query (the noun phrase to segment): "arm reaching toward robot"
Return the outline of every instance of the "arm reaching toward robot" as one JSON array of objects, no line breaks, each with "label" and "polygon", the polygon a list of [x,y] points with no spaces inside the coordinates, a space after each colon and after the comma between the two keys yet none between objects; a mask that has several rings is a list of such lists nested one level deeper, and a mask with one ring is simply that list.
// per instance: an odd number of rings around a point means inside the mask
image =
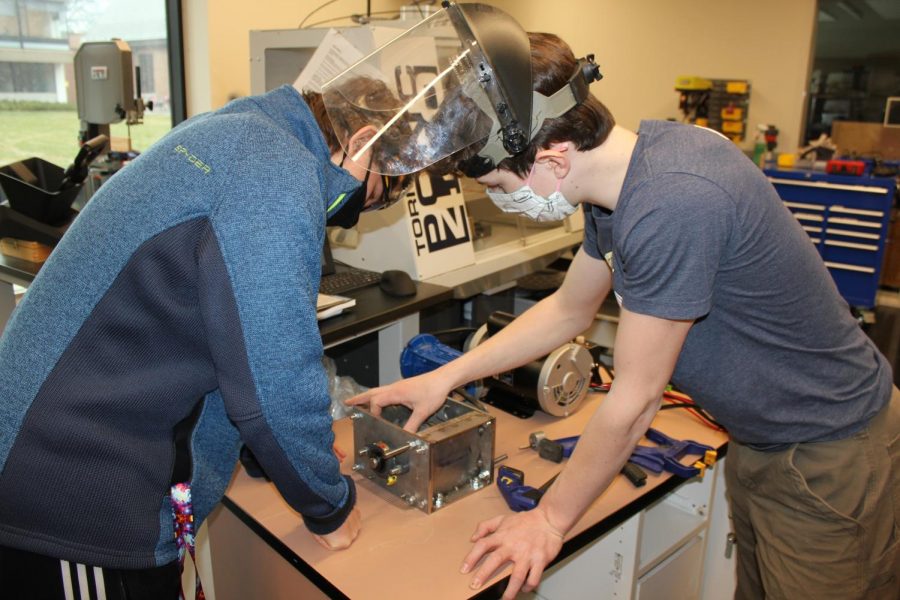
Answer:
[{"label": "arm reaching toward robot", "polygon": [[471,587],[476,590],[499,568],[508,562],[514,563],[509,585],[502,598],[513,598],[519,590],[530,591],[537,586],[545,567],[561,549],[563,537],[575,524],[594,499],[602,493],[621,469],[656,414],[662,392],[669,380],[692,321],[674,321],[633,313],[622,307],[616,341],[615,364],[617,376],[607,397],[591,418],[565,468],[534,510],[495,518],[480,524],[473,535],[474,548],[464,560],[461,573],[469,573],[481,562],[473,576]]},{"label": "arm reaching toward robot", "polygon": [[[480,523],[472,537],[474,546],[463,562],[461,573],[474,572],[471,587],[478,590],[504,563],[513,562],[513,569],[504,598],[513,598],[520,589],[527,591],[537,586],[547,564],[558,554],[566,535],[591,503],[616,476],[652,420],[692,322],[667,320],[634,313],[622,308],[615,354],[616,380],[608,396],[589,421],[568,464],[535,510],[496,518]],[[425,419],[443,404],[449,391],[470,381],[513,368],[578,335],[587,328],[612,284],[608,265],[579,251],[560,289],[474,349],[434,371],[381,388],[375,388],[348,401],[355,405],[368,403],[376,415],[385,406],[401,403],[414,411],[405,428],[414,432]]]},{"label": "arm reaching toward robot", "polygon": [[432,414],[442,406],[451,390],[475,380],[514,368],[547,353],[584,332],[591,324],[601,303],[611,287],[611,274],[607,265],[578,250],[560,289],[532,307],[500,332],[460,357],[436,370],[386,386],[371,389],[347,401],[349,405],[368,404],[373,414],[379,415],[383,406],[400,404],[412,409],[412,414],[404,428],[413,433]]}]

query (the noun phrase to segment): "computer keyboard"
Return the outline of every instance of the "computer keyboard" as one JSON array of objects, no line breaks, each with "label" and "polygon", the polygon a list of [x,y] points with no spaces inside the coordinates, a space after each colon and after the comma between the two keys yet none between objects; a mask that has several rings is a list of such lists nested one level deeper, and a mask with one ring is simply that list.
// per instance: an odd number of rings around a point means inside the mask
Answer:
[{"label": "computer keyboard", "polygon": [[333,295],[339,295],[354,290],[366,287],[378,283],[381,278],[381,273],[372,271],[357,269],[352,269],[321,276],[319,291],[324,294]]}]

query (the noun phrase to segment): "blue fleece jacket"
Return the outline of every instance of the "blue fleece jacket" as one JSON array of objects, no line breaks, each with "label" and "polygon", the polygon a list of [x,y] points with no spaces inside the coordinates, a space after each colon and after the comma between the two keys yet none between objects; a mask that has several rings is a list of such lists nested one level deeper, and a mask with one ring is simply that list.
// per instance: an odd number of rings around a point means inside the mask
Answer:
[{"label": "blue fleece jacket", "polygon": [[355,502],[354,488],[331,451],[333,438],[321,344],[315,311],[327,203],[360,184],[345,171],[331,164],[329,150],[306,104],[295,90],[285,86],[265,95],[238,100],[217,111],[189,119],[109,180],[87,204],[40,272],[0,338],[0,545],[109,568],[146,568],[176,559],[168,492],[175,468],[175,430],[200,411],[189,437],[196,523],[200,524],[221,497],[235,465],[240,440],[248,445],[289,504],[302,514],[308,529],[323,534],[339,528]]}]

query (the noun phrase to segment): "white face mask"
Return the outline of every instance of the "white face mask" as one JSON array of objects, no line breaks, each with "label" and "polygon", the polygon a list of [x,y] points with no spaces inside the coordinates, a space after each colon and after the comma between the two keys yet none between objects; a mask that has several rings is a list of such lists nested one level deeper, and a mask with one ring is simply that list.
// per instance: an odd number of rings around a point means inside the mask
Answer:
[{"label": "white face mask", "polygon": [[534,172],[534,164],[525,185],[511,194],[487,189],[486,193],[496,206],[505,213],[518,213],[523,214],[536,221],[543,222],[560,220],[571,215],[577,210],[576,206],[567,201],[560,191],[562,179],[557,179],[557,189],[546,198],[537,194],[530,186],[531,178]]}]

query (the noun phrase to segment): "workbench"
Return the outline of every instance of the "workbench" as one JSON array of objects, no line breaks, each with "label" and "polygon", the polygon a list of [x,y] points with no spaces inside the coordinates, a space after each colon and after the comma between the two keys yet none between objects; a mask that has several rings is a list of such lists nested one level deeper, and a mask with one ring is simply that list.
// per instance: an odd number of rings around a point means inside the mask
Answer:
[{"label": "workbench", "polygon": [[[404,503],[352,471],[352,420],[335,421],[336,445],[348,454],[341,468],[355,479],[363,526],[359,537],[350,549],[336,552],[324,550],[304,528],[300,517],[284,501],[270,482],[252,478],[239,466],[222,503],[209,521],[209,542],[217,600],[256,598],[339,598],[452,599],[499,596],[505,587],[510,568],[502,569],[477,592],[468,588],[471,576],[458,573],[463,559],[472,547],[468,539],[480,521],[509,512],[495,483],[429,515]],[[637,488],[620,475],[570,532],[555,567],[548,570],[538,591],[539,598],[653,597],[652,590],[681,589],[680,593],[666,597],[700,597],[705,557],[719,543],[707,545],[712,514],[727,515],[723,502],[714,508],[713,498],[722,494],[720,462],[702,478],[685,481],[668,474],[648,474],[647,485]],[[552,439],[579,433],[605,395],[593,393],[578,412],[562,420],[539,412],[525,420],[487,406],[497,420],[496,454],[509,456],[503,463],[525,471],[527,483],[537,487],[561,470],[561,465],[541,459],[527,446],[529,433],[541,429]],[[717,448],[721,459],[727,447],[727,436],[703,425],[682,410],[660,411],[652,426],[677,439],[691,439]],[[717,591],[718,597],[730,597],[734,590]]]}]

